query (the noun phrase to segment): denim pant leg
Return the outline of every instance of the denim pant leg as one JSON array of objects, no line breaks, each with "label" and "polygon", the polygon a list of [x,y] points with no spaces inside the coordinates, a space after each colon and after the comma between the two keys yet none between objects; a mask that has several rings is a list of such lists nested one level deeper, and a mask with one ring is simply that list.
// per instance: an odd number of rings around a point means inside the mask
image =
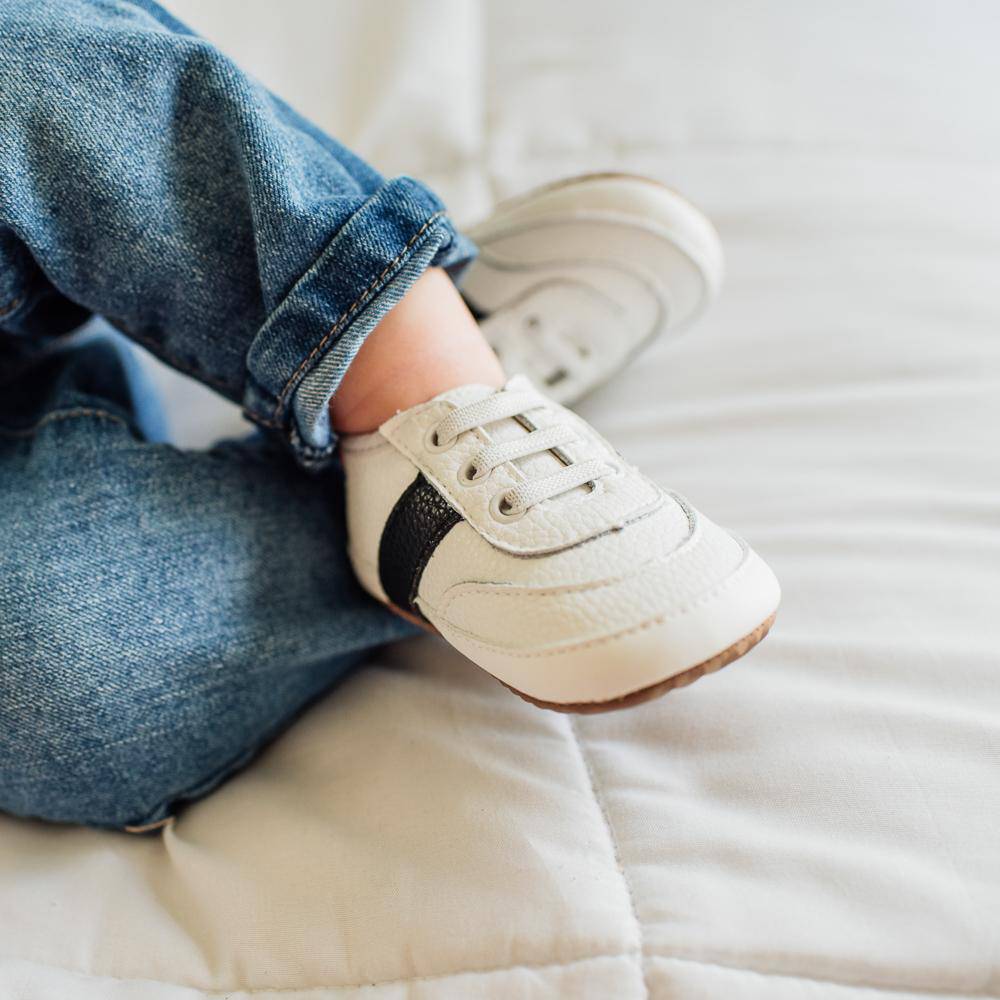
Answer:
[{"label": "denim pant leg", "polygon": [[0,397],[0,809],[22,815],[114,828],[157,823],[186,800],[200,796],[250,759],[257,749],[376,645],[414,633],[414,629],[362,593],[346,559],[342,483],[336,467],[314,476],[303,472],[277,442],[228,443],[198,454],[148,442],[135,424],[132,387],[114,345],[98,341],[55,354],[26,371]]},{"label": "denim pant leg", "polygon": [[475,252],[469,242],[456,233],[434,193],[407,176],[388,181],[255,82],[222,53],[149,0],[5,0],[0,9],[0,330],[35,342],[77,326],[95,312],[171,364],[241,404],[251,419],[288,442],[302,463],[319,466],[331,459],[334,443],[328,416],[329,400],[365,336],[428,266],[441,266],[456,274]]}]

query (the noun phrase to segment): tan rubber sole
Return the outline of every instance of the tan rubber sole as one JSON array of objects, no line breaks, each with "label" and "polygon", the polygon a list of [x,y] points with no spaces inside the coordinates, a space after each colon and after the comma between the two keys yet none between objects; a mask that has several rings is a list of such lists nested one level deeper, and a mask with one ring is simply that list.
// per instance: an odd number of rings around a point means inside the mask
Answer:
[{"label": "tan rubber sole", "polygon": [[[751,632],[723,651],[708,659],[669,678],[615,699],[601,702],[559,703],[544,701],[526,694],[496,678],[498,682],[522,699],[537,707],[569,714],[594,714],[619,710],[641,704],[661,696],[672,690],[689,685],[703,676],[717,671],[745,655],[767,635],[776,618],[776,611]],[[439,631],[429,622],[401,609],[392,603],[383,602],[391,611],[432,634],[440,636]]]},{"label": "tan rubber sole", "polygon": [[754,630],[720,653],[674,676],[618,698],[602,702],[556,703],[536,699],[502,682],[510,690],[524,700],[538,707],[568,714],[595,714],[628,708],[657,698],[672,690],[689,685],[703,676],[717,671],[745,655],[765,637],[773,624],[776,612]]}]

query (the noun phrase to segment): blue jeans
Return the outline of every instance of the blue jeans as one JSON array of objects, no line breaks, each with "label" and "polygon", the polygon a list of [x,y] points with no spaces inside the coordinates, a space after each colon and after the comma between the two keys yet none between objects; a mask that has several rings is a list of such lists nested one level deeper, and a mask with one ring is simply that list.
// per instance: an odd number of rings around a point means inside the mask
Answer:
[{"label": "blue jeans", "polygon": [[[368,599],[355,582],[346,559],[342,484],[327,405],[367,333],[429,265],[459,272],[474,253],[428,188],[406,176],[388,181],[242,73],[230,60],[148,0],[7,0],[0,5],[0,585],[0,808],[10,813],[115,828],[154,825],[231,774],[376,645],[411,634],[411,627]],[[107,325],[239,404],[259,429],[253,439],[190,453],[156,442],[156,413],[125,340]]]}]

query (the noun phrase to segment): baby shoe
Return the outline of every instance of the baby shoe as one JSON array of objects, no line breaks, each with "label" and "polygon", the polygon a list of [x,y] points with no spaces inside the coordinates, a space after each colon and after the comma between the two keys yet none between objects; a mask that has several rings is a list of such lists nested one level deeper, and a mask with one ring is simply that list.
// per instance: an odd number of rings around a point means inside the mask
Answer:
[{"label": "baby shoe", "polygon": [[632,467],[580,417],[542,395],[525,376],[515,376],[499,391],[484,385],[464,385],[395,415],[373,433],[342,438],[342,456],[346,474],[350,557],[361,584],[375,597],[439,633],[450,644],[524,698],[547,708],[583,712],[623,707],[683,685],[740,657],[765,636],[779,604],[780,590],[772,571],[744,542],[712,523],[676,494],[662,489]]},{"label": "baby shoe", "polygon": [[462,292],[506,370],[526,373],[556,401],[568,406],[612,376],[658,335],[680,330],[701,313],[719,289],[724,271],[720,240],[708,219],[684,198],[654,180],[621,174],[598,174],[561,181],[500,205],[489,219],[467,231],[481,252],[463,280]]}]

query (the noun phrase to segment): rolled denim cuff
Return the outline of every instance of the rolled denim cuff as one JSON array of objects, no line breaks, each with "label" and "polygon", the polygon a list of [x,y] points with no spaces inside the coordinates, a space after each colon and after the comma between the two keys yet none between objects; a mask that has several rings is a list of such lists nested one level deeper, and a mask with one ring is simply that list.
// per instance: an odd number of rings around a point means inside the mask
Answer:
[{"label": "rolled denim cuff", "polygon": [[303,466],[319,468],[331,459],[337,442],[329,421],[329,402],[367,335],[429,266],[445,267],[455,279],[475,255],[474,245],[455,230],[438,198],[422,184],[407,176],[387,182],[348,219],[307,272],[301,277],[256,334],[247,356],[248,375],[243,399],[245,412],[254,422],[283,433]]}]

